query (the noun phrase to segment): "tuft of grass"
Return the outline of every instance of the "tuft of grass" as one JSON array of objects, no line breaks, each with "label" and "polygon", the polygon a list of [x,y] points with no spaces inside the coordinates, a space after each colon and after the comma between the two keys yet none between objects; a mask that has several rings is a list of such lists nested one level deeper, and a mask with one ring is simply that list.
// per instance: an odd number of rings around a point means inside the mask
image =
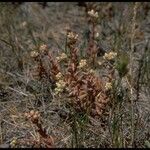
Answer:
[{"label": "tuft of grass", "polygon": [[129,59],[128,54],[125,52],[121,52],[121,53],[116,61],[116,62],[115,66],[119,74],[120,78],[124,77],[128,72],[129,68],[128,70]]}]

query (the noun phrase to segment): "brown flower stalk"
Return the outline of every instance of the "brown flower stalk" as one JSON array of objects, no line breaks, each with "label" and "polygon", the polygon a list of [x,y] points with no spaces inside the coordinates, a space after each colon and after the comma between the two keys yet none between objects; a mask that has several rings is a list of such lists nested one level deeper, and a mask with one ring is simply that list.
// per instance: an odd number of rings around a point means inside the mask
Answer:
[{"label": "brown flower stalk", "polygon": [[[35,59],[34,60],[37,62],[37,66],[38,66],[36,71],[38,74],[38,75],[40,78],[41,80],[44,76],[45,77],[51,81],[54,81],[55,80],[55,76],[59,73],[60,69],[58,62],[55,60],[54,59],[54,58],[50,52],[48,50],[47,45],[41,45],[39,49],[39,53],[38,51],[32,51],[31,53],[31,57]],[[44,63],[45,58],[48,62],[46,63],[49,65],[50,63],[50,66],[48,66],[47,67]],[[49,59],[46,59],[47,58]]]},{"label": "brown flower stalk", "polygon": [[78,60],[78,50],[75,46],[76,43],[78,38],[78,35],[70,31],[69,30],[67,35],[69,40],[67,44],[70,50],[70,59],[68,63],[68,66],[66,75],[66,79],[68,82],[69,84],[72,80],[73,81],[76,79],[75,74],[77,70]]},{"label": "brown flower stalk", "polygon": [[75,45],[70,45],[72,44],[68,43],[69,45],[71,55],[70,62],[73,62],[71,63],[70,63],[65,76],[66,85],[68,89],[69,97],[73,98],[72,99],[70,102],[70,103],[76,110],[80,111],[84,111],[90,114],[91,115],[101,115],[108,101],[108,97],[106,95],[104,90],[103,89],[103,84],[101,80],[97,77],[94,74],[94,73],[89,72],[89,68],[90,69],[87,64],[86,60],[81,60],[78,67],[78,59],[77,51],[75,51]]},{"label": "brown flower stalk", "polygon": [[[101,115],[105,109],[107,104],[109,100],[109,98],[107,95],[107,90],[105,90],[103,82],[99,77],[97,77],[88,64],[86,59],[81,59],[78,63],[79,59],[78,50],[76,46],[77,41],[78,39],[78,35],[72,31],[68,31],[67,35],[68,39],[68,41],[67,45],[70,51],[70,57],[68,57],[65,53],[59,57],[55,57],[59,60],[55,62],[54,58],[51,53],[48,53],[45,49],[44,51],[45,47],[44,45],[41,49],[42,52],[41,56],[43,57],[48,56],[48,59],[51,67],[50,74],[56,84],[55,93],[56,95],[61,93],[66,91],[71,99],[69,102],[77,111],[83,111],[91,115]],[[96,20],[98,16],[97,12],[95,12],[92,9],[89,13],[93,27],[93,32],[91,35],[89,44],[91,47],[90,51],[89,55],[91,55],[93,59],[94,61],[96,57],[96,45],[94,39],[94,33],[95,35],[94,29],[96,24]],[[61,66],[58,64],[64,60],[65,59],[64,63],[67,63],[67,68],[66,68],[62,71],[59,66]]]},{"label": "brown flower stalk", "polygon": [[45,131],[42,127],[42,125],[39,119],[40,117],[40,115],[38,111],[31,110],[29,113],[25,113],[25,117],[29,120],[35,125],[36,125],[38,134],[39,134],[40,138],[39,140],[35,141],[32,140],[29,142],[33,143],[40,145],[44,145],[48,148],[51,148],[54,143],[54,142],[53,138],[46,133],[46,129]]},{"label": "brown flower stalk", "polygon": [[98,48],[95,38],[95,34],[97,33],[95,33],[98,17],[98,12],[94,9],[92,9],[87,12],[88,16],[89,27],[90,26],[91,26],[90,31],[89,39],[88,41],[87,56],[92,59],[89,60],[92,62],[92,63],[94,67],[96,56],[97,56]]}]

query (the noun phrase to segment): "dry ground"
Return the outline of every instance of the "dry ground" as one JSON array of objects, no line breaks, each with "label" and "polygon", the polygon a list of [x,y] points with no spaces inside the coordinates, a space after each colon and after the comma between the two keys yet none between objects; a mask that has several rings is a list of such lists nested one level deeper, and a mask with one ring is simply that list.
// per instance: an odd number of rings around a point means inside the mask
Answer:
[{"label": "dry ground", "polygon": [[[44,43],[48,45],[50,50],[54,51],[57,53],[65,48],[66,28],[69,28],[78,33],[81,39],[80,47],[84,47],[85,36],[88,30],[88,27],[84,8],[78,6],[77,3],[61,2],[49,2],[47,7],[43,9],[36,3],[24,3],[23,5],[16,7],[8,3],[1,3],[0,6],[0,59],[0,144],[9,144],[14,138],[21,139],[31,136],[36,139],[35,129],[30,123],[26,121],[23,113],[32,109],[39,110],[42,116],[43,124],[49,134],[56,137],[55,144],[56,147],[115,147],[112,143],[111,130],[111,122],[110,118],[90,118],[90,123],[86,123],[85,119],[79,117],[79,121],[83,121],[83,128],[78,131],[78,143],[72,143],[74,132],[72,132],[71,121],[65,119],[69,116],[69,111],[63,98],[61,100],[53,98],[53,93],[46,79],[41,82],[36,80],[31,75],[30,71],[33,65],[29,55],[31,50],[35,49],[37,45]],[[97,30],[100,34],[99,43],[106,51],[110,49],[119,49],[127,52],[130,50],[129,39],[131,25],[131,21],[134,3],[108,3],[96,3],[100,8],[99,12],[100,16],[100,20]],[[150,117],[150,76],[149,78],[150,68],[148,67],[142,72],[143,76],[143,83],[140,87],[139,97],[135,107],[137,121],[136,126],[135,147],[146,147],[144,143],[150,141]],[[134,58],[135,74],[138,74],[138,63],[136,60],[141,58],[144,52],[147,42],[150,38],[150,10],[149,12],[150,4],[141,2],[137,14],[137,37],[135,41],[136,48]],[[123,102],[123,109],[119,112],[123,114],[122,132],[124,139],[123,144],[117,147],[129,147],[131,134],[130,133],[130,119],[129,114],[130,108],[126,102]],[[150,55],[149,51],[143,58],[148,65]],[[20,145],[17,147],[27,147],[27,145]],[[148,42],[148,49],[150,50],[150,45]],[[120,28],[122,28],[121,32],[120,34]]]}]

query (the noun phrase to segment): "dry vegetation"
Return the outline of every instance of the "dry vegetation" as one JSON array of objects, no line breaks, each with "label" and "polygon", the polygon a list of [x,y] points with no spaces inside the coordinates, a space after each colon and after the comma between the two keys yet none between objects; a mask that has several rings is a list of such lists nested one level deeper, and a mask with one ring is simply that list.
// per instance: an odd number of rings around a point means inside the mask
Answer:
[{"label": "dry vegetation", "polygon": [[1,33],[0,42],[0,147],[48,147],[83,148],[92,147],[97,148],[101,147],[114,148],[137,148],[150,148],[150,64],[150,32],[149,28],[150,24],[150,4],[147,2],[114,3],[100,2],[91,3],[55,2],[49,2],[41,7],[39,4],[26,2],[21,4],[14,4],[4,2],[0,4],[0,35]]}]

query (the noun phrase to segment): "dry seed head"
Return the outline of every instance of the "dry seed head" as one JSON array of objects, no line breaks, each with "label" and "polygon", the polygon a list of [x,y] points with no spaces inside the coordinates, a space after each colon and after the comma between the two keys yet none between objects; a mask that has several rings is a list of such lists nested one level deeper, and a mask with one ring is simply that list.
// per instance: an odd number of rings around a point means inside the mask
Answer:
[{"label": "dry seed head", "polygon": [[55,88],[55,90],[54,94],[57,95],[63,92],[64,89],[62,88]]},{"label": "dry seed head", "polygon": [[10,143],[10,144],[13,148],[17,143],[17,138],[14,138]]},{"label": "dry seed head", "polygon": [[61,85],[58,81],[56,84],[57,88],[61,88]]},{"label": "dry seed head", "polygon": [[78,67],[81,68],[85,67],[86,65],[87,67],[87,63],[86,59],[82,59],[80,62]]},{"label": "dry seed head", "polygon": [[107,60],[112,60],[116,58],[117,54],[116,52],[110,52],[108,53],[104,53],[106,54],[102,57]]},{"label": "dry seed head", "polygon": [[78,38],[78,34],[71,32],[70,31],[67,35],[67,37],[71,40],[77,40]]},{"label": "dry seed head", "polygon": [[56,58],[58,62],[62,60],[61,59],[58,55]]},{"label": "dry seed head", "polygon": [[57,94],[63,92],[63,89],[59,88],[55,88],[55,94]]},{"label": "dry seed head", "polygon": [[43,52],[47,51],[48,46],[45,44],[44,44],[40,46],[40,49],[39,47],[40,52],[45,53]]},{"label": "dry seed head", "polygon": [[67,83],[62,80],[58,80],[60,81],[56,82],[56,86],[57,86],[55,89],[55,94],[57,94],[63,92],[64,89],[66,85],[66,84]]},{"label": "dry seed head", "polygon": [[106,91],[113,89],[112,88],[112,83],[111,82],[107,82],[105,86]]},{"label": "dry seed head", "polygon": [[36,120],[40,117],[40,113],[37,111],[32,110],[28,113],[25,113],[25,117],[27,117],[27,118],[32,120],[32,121]]},{"label": "dry seed head", "polygon": [[66,84],[67,83],[62,80],[59,80],[56,84],[58,88],[64,88]]},{"label": "dry seed head", "polygon": [[35,58],[39,56],[39,53],[35,51],[31,51],[30,56],[33,58]]},{"label": "dry seed head", "polygon": [[59,61],[59,62],[66,59],[67,57],[68,56],[64,53],[60,54],[62,55],[56,57],[57,61]]},{"label": "dry seed head", "polygon": [[67,58],[67,55],[64,53],[63,53],[60,55],[60,59],[63,60]]},{"label": "dry seed head", "polygon": [[56,75],[56,79],[59,80],[62,78],[62,73],[60,72]]},{"label": "dry seed head", "polygon": [[88,15],[93,18],[98,18],[98,12],[96,12],[96,11],[92,9],[93,10],[88,11]]}]

